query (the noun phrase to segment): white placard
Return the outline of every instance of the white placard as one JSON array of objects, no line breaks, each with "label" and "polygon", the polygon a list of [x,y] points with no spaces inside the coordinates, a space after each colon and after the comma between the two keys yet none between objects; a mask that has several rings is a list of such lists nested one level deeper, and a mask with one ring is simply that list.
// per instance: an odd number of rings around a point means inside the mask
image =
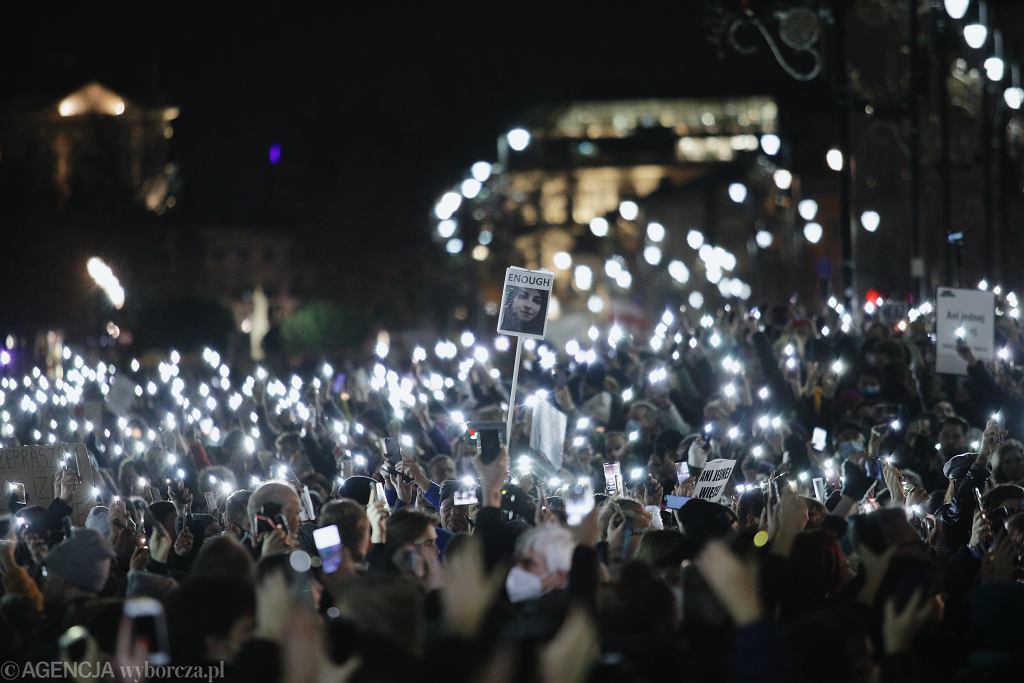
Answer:
[{"label": "white placard", "polygon": [[19,482],[25,485],[28,505],[48,507],[59,491],[54,491],[54,475],[63,468],[66,455],[73,452],[81,479],[71,503],[73,510],[72,516],[76,525],[82,526],[90,509],[95,506],[96,495],[93,491],[97,476],[94,472],[85,444],[72,444],[40,445],[15,447],[0,449],[0,489],[7,500],[10,482]]},{"label": "white placard", "polygon": [[509,267],[506,271],[497,331],[502,334],[539,339],[543,339],[546,331],[548,308],[554,277],[550,272],[534,271],[513,267]]},{"label": "white placard", "polygon": [[567,426],[567,415],[545,400],[538,400],[536,405],[533,409],[533,414],[530,437],[530,450],[547,460],[555,471],[561,469],[564,444]]},{"label": "white placard", "polygon": [[989,361],[993,360],[995,303],[993,293],[972,289],[938,288],[936,302],[937,327],[936,332],[936,373],[967,375],[967,365],[957,353],[957,330],[962,327],[965,334],[964,341],[980,361]]},{"label": "white placard", "polygon": [[714,459],[706,463],[695,486],[692,497],[707,500],[711,502],[718,502],[724,491],[737,461],[730,459]]},{"label": "white placard", "polygon": [[137,397],[136,389],[138,385],[132,380],[119,374],[113,381],[106,397],[106,403],[107,407],[113,414],[126,419],[131,419],[133,412],[133,407]]}]

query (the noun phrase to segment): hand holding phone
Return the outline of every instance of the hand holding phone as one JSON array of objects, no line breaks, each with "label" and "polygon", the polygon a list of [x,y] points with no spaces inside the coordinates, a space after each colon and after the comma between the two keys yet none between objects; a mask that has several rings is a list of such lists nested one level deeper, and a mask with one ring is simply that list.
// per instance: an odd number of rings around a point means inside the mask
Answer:
[{"label": "hand holding phone", "polygon": [[316,547],[321,559],[321,567],[326,574],[334,573],[340,566],[342,558],[342,541],[338,527],[334,525],[330,525],[313,531],[313,536]]}]

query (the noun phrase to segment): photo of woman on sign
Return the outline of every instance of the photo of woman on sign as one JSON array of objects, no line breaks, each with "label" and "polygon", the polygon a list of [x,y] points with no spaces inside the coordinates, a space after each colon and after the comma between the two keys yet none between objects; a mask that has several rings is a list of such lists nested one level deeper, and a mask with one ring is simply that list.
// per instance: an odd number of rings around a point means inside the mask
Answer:
[{"label": "photo of woman on sign", "polygon": [[549,292],[544,290],[509,285],[505,289],[504,302],[498,329],[500,333],[529,335],[543,337]]}]

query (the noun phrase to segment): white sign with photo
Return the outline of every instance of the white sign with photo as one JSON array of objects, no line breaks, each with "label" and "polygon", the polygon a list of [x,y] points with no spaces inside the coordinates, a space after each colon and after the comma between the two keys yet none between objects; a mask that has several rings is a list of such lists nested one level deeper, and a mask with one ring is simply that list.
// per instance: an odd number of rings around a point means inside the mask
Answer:
[{"label": "white sign with photo", "polygon": [[497,330],[501,334],[539,339],[544,339],[547,322],[547,314],[554,277],[551,273],[540,271],[533,271],[509,266],[506,272]]},{"label": "white sign with photo", "polygon": [[976,358],[983,362],[993,360],[995,300],[992,293],[973,289],[938,288],[936,299],[936,373],[967,375],[966,362],[957,354],[958,330],[963,334],[962,342],[970,348]]}]

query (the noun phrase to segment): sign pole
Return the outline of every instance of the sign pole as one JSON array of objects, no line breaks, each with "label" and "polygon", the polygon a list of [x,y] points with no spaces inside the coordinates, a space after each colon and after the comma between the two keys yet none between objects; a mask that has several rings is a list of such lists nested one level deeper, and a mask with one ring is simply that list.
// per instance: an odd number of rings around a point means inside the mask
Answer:
[{"label": "sign pole", "polygon": [[517,344],[514,365],[510,396],[507,415],[506,430],[506,436],[505,438],[507,447],[511,445],[511,430],[514,413],[516,395],[521,356],[522,344],[522,336],[517,336]]}]

